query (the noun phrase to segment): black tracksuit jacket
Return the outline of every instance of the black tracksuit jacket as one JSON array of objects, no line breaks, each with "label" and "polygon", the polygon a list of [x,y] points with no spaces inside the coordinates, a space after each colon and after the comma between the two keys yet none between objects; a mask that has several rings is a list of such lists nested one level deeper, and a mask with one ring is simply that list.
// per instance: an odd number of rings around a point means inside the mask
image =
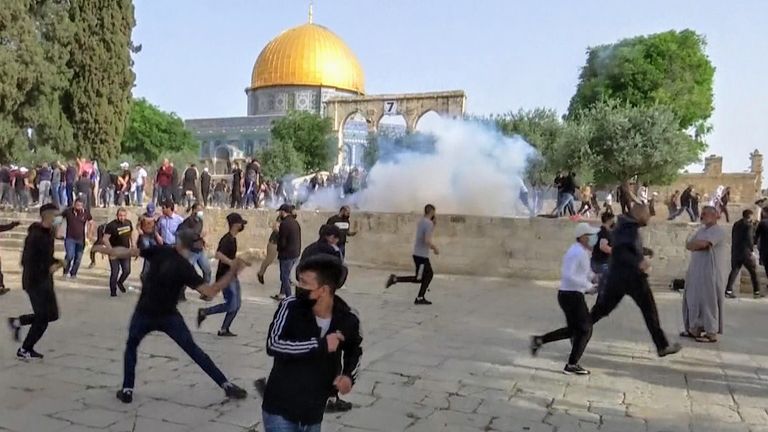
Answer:
[{"label": "black tracksuit jacket", "polygon": [[311,307],[291,296],[281,302],[270,325],[266,345],[267,354],[274,358],[274,364],[268,379],[262,407],[268,413],[281,416],[293,422],[309,425],[321,423],[328,398],[336,392],[332,382],[340,375],[348,376],[355,383],[362,355],[362,338],[358,316],[340,297],[336,295],[328,334],[340,331],[345,338],[335,353],[329,353],[325,338],[321,334]]}]

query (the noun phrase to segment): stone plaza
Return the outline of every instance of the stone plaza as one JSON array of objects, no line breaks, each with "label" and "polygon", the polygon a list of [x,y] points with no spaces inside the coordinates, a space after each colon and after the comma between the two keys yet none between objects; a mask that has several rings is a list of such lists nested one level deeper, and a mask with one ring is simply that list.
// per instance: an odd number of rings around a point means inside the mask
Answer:
[{"label": "stone plaza", "polygon": [[[356,405],[350,413],[326,415],[323,431],[756,431],[768,431],[768,346],[762,333],[766,304],[758,300],[743,299],[727,302],[725,335],[717,345],[686,342],[681,354],[658,360],[637,307],[627,299],[613,315],[598,324],[582,363],[593,371],[590,377],[569,377],[560,373],[569,348],[567,343],[549,345],[535,359],[528,353],[528,337],[564,324],[555,296],[556,282],[440,275],[440,256],[433,263],[438,274],[428,295],[436,304],[426,307],[413,306],[416,286],[398,285],[386,291],[382,286],[388,271],[353,266],[347,285],[339,294],[360,311],[364,332],[363,369],[349,399]],[[15,344],[7,333],[0,347],[0,431],[32,432],[77,431],[154,432],[177,431],[260,431],[260,398],[253,389],[253,381],[266,375],[272,362],[265,352],[265,333],[277,305],[268,297],[277,290],[277,268],[269,268],[266,286],[258,285],[252,268],[243,273],[244,305],[232,328],[238,338],[218,338],[215,334],[220,318],[211,317],[200,330],[193,329],[195,310],[203,304],[192,292],[180,307],[198,342],[232,381],[248,389],[251,395],[243,401],[226,401],[221,390],[164,334],[151,335],[142,342],[137,372],[136,398],[131,406],[114,399],[122,377],[122,356],[129,319],[138,297],[136,290],[109,299],[106,263],[99,256],[96,269],[83,269],[77,281],[55,277],[62,318],[51,324],[38,349],[47,356],[42,362],[25,363],[14,360]],[[0,299],[3,317],[29,311],[26,295],[19,288],[18,253],[2,252],[7,285],[14,289]],[[673,340],[680,329],[680,295],[658,286],[656,294],[663,326]],[[140,260],[135,262],[130,282],[136,286]]]}]

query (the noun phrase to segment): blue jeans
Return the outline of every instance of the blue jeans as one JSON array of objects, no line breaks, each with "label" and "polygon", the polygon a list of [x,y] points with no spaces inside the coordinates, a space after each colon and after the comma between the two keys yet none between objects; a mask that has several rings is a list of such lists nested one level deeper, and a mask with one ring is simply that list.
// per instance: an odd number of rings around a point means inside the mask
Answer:
[{"label": "blue jeans", "polygon": [[51,188],[51,196],[54,204],[58,206],[59,207],[61,207],[60,198],[60,183],[52,183]]},{"label": "blue jeans", "polygon": [[226,378],[210,358],[194,341],[189,329],[178,311],[170,315],[150,316],[135,310],[130,323],[129,333],[124,356],[124,375],[123,388],[133,389],[135,380],[135,369],[137,361],[137,348],[144,337],[152,331],[159,331],[165,333],[195,361],[204,371],[209,376],[220,386],[227,382]]},{"label": "blue jeans", "polygon": [[280,278],[281,284],[280,292],[286,296],[291,296],[291,287],[290,283],[291,279],[291,275],[293,268],[297,261],[296,257],[293,259],[279,259]]},{"label": "blue jeans", "polygon": [[692,208],[690,206],[686,206],[678,209],[675,213],[671,214],[668,218],[668,220],[673,220],[675,219],[682,214],[682,213],[687,212],[691,220],[691,222],[694,222],[696,218]]},{"label": "blue jeans", "polygon": [[562,193],[556,211],[556,217],[560,217],[564,215],[566,207],[569,205],[573,205],[574,197],[571,193]]},{"label": "blue jeans", "polygon": [[67,198],[67,193],[66,184],[64,183],[60,183],[59,190],[59,204],[60,208],[67,207],[69,203],[68,199]]},{"label": "blue jeans", "polygon": [[205,309],[206,315],[210,315],[222,313],[226,313],[222,325],[221,330],[229,330],[229,329],[241,306],[242,297],[241,294],[241,286],[239,281],[236,277],[223,291],[223,294],[225,302]]},{"label": "blue jeans", "polygon": [[309,425],[305,425],[287,420],[281,416],[272,414],[262,410],[262,420],[265,432],[321,432],[321,423]]},{"label": "blue jeans", "polygon": [[143,207],[143,205],[144,185],[136,185],[135,188],[135,197],[134,201],[137,206],[139,207]]},{"label": "blue jeans", "polygon": [[189,263],[190,261],[194,268],[195,264],[199,267],[203,274],[203,278],[206,284],[210,283],[211,277],[211,270],[210,263],[205,253],[201,251],[197,253],[192,253],[189,258]]},{"label": "blue jeans", "polygon": [[64,275],[69,274],[72,276],[76,276],[81,262],[85,247],[84,242],[69,238],[65,238],[64,242],[65,250],[65,258]]}]

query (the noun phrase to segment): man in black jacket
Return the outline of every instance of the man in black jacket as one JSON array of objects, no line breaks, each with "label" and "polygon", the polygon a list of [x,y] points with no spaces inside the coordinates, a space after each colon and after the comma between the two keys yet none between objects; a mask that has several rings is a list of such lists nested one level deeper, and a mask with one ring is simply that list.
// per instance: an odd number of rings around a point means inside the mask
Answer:
[{"label": "man in black jacket", "polygon": [[757,226],[754,241],[757,247],[759,253],[760,261],[764,267],[767,277],[768,275],[768,207],[763,207],[761,211],[761,219]]},{"label": "man in black jacket", "polygon": [[[629,215],[620,215],[617,224],[612,233],[611,257],[605,283],[590,314],[593,325],[610,314],[625,296],[630,296],[639,307],[657,350],[659,357],[675,354],[682,349],[679,343],[670,344],[661,328],[656,305],[648,280],[648,272],[650,268],[650,262],[647,257],[653,252],[643,246],[639,233],[639,228],[647,225],[650,215],[648,207],[641,204],[634,204]],[[547,343],[570,338],[572,333],[565,327],[549,334]],[[540,337],[535,336],[531,338],[530,350],[532,355],[536,355],[543,343]]]},{"label": "man in black jacket", "polygon": [[49,323],[58,320],[59,312],[53,284],[53,274],[63,266],[63,262],[53,257],[56,226],[62,220],[57,206],[49,203],[40,207],[41,221],[33,223],[28,229],[28,234],[25,240],[21,258],[22,272],[22,286],[29,296],[32,307],[34,313],[7,319],[13,334],[14,340],[18,342],[20,338],[21,327],[29,325],[30,329],[22,345],[17,351],[16,355],[20,360],[42,359],[43,355],[34,351],[34,346],[41,338],[45,332]]},{"label": "man in black jacket", "polygon": [[343,259],[338,246],[341,235],[340,229],[334,225],[322,225],[319,231],[319,239],[306,247],[302,252],[300,259],[301,262],[313,256],[324,254]]},{"label": "man in black jacket", "polygon": [[[270,325],[266,345],[267,353],[275,359],[264,392],[262,411],[263,424],[266,432],[275,432],[289,430],[319,432],[328,398],[336,391],[343,395],[349,393],[356,379],[362,354],[360,324],[358,316],[335,292],[346,280],[347,271],[340,259],[321,254],[300,262],[297,270],[298,284],[295,297],[289,297],[281,302]],[[263,381],[257,381],[257,386],[263,386]]]},{"label": "man in black jacket", "polygon": [[754,241],[754,235],[755,231],[752,219],[754,212],[750,209],[745,209],[742,214],[742,219],[734,223],[732,229],[731,262],[731,269],[726,287],[725,296],[729,298],[737,298],[733,291],[733,285],[742,267],[746,268],[750,276],[753,289],[753,293],[755,297],[760,297],[761,295],[757,277],[755,261],[753,257]]},{"label": "man in black jacket", "polygon": [[296,219],[293,206],[284,203],[278,210],[281,221],[279,226],[277,244],[281,286],[279,295],[273,297],[273,299],[281,300],[291,295],[291,284],[290,286],[291,273],[301,253],[301,228]]}]

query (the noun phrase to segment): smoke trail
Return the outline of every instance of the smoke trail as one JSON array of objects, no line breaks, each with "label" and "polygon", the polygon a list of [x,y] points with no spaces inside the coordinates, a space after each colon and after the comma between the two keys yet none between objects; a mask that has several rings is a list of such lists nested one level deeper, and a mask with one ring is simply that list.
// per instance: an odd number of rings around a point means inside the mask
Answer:
[{"label": "smoke trail", "polygon": [[429,132],[431,139],[417,133],[411,137],[416,141],[415,150],[402,152],[382,158],[370,171],[367,182],[367,188],[357,196],[357,206],[363,210],[389,212],[419,212],[425,203],[432,203],[443,213],[506,216],[520,216],[528,214],[519,201],[520,184],[528,158],[535,150],[519,137],[506,137],[488,125],[472,121],[440,119]]}]

